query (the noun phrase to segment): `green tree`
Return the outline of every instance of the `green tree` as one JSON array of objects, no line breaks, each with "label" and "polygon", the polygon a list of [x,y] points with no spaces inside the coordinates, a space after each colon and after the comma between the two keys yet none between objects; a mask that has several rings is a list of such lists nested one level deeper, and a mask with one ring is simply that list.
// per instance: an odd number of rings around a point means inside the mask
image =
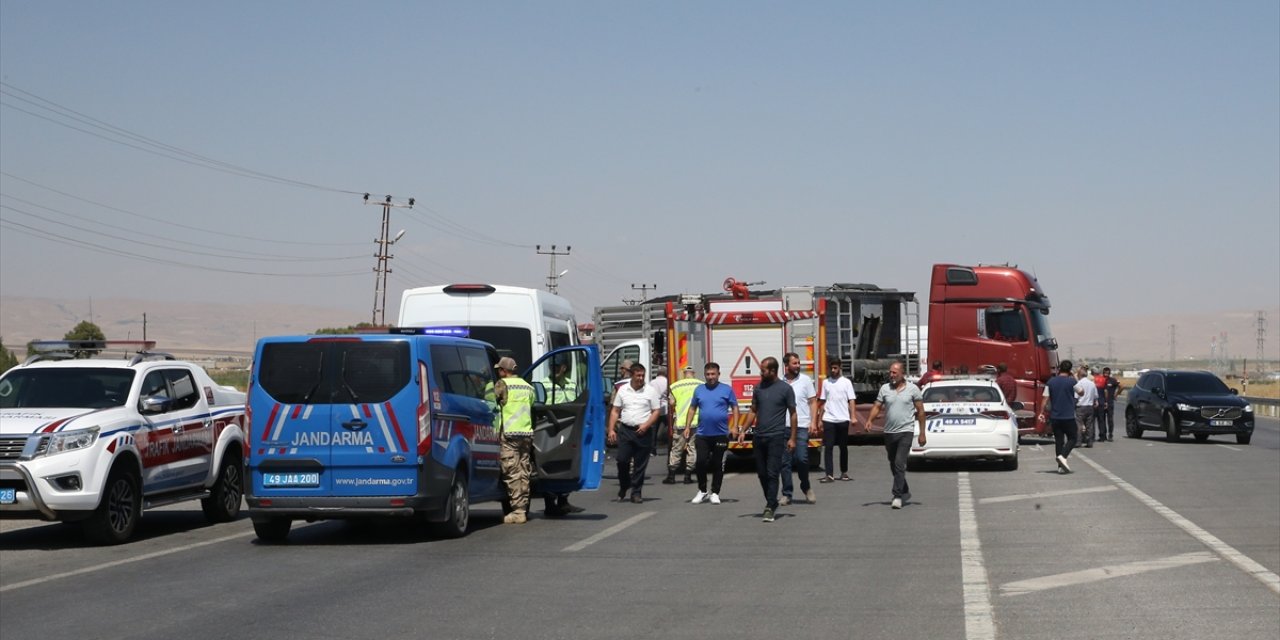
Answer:
[{"label": "green tree", "polygon": [[[70,331],[65,334],[63,340],[106,340],[105,335],[98,325],[89,321],[81,321]],[[96,351],[86,350],[73,350],[72,352],[76,358],[87,358],[93,355]]]},{"label": "green tree", "polygon": [[17,365],[19,361],[15,355],[9,350],[3,346],[3,341],[0,337],[0,372],[3,372]]},{"label": "green tree", "polygon": [[317,335],[325,334],[326,335],[335,335],[353,334],[364,330],[377,328],[377,326],[369,322],[361,322],[354,325],[340,328],[323,328],[315,330],[313,333]]}]

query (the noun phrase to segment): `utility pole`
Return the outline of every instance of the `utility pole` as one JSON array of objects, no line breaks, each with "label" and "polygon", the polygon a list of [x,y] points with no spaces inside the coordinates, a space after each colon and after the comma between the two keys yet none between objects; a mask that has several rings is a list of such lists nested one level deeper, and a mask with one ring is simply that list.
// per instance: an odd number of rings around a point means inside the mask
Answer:
[{"label": "utility pole", "polygon": [[142,321],[142,340],[145,341],[147,340],[147,315],[144,311]]},{"label": "utility pole", "polygon": [[1169,327],[1169,358],[1172,363],[1176,363],[1176,325],[1171,324]]},{"label": "utility pole", "polygon": [[651,285],[643,284],[639,285],[631,284],[631,289],[633,290],[640,291],[642,297],[640,302],[643,303],[647,300],[647,292],[650,290],[656,290],[656,284]]},{"label": "utility pole", "polygon": [[550,256],[550,267],[546,285],[547,290],[553,294],[558,294],[558,279],[568,272],[566,271],[556,272],[556,256],[568,256],[571,250],[571,246],[567,246],[563,252],[557,251],[557,247],[553,243],[548,251],[541,250],[541,245],[535,245],[535,250],[538,255],[546,255]]},{"label": "utility pole", "polygon": [[[416,199],[409,197],[406,204],[394,203],[391,195],[387,195],[382,203],[374,203],[381,205],[383,210],[380,236],[373,241],[378,245],[378,252],[374,256],[377,260],[374,270],[375,274],[375,282],[372,323],[377,326],[385,326],[385,305],[387,276],[391,271],[389,267],[389,260],[393,258],[388,251],[389,247],[401,238],[404,234],[404,230],[399,231],[394,238],[389,238],[390,218],[390,212],[392,208],[413,208]],[[370,204],[368,192],[363,195],[364,204]]]},{"label": "utility pole", "polygon": [[1260,363],[1265,361],[1265,339],[1267,320],[1265,312],[1260,310],[1256,312],[1256,351],[1255,362]]},{"label": "utility pole", "polygon": [[1110,336],[1108,336],[1106,341],[1107,357],[1108,362],[1113,362],[1113,338]]},{"label": "utility pole", "polygon": [[[637,290],[641,292],[641,300],[640,300],[642,324],[642,333],[646,341],[651,341],[653,337],[650,320],[649,311],[644,305],[647,300],[647,292],[651,290],[656,290],[656,284],[649,285],[645,284],[637,285],[633,283],[630,288],[634,291]],[[647,366],[653,366],[652,362],[644,364]]]}]

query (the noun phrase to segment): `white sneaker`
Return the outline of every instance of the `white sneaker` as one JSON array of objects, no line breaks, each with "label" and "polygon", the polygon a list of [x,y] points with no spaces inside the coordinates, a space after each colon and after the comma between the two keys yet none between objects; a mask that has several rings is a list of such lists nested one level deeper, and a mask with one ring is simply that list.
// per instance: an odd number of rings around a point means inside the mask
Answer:
[{"label": "white sneaker", "polygon": [[1071,470],[1066,458],[1060,455],[1057,458],[1058,467],[1066,473],[1070,473]]},{"label": "white sneaker", "polygon": [[720,498],[717,493],[712,493],[709,497],[711,504],[716,505],[722,504]]},{"label": "white sneaker", "polygon": [[698,491],[691,501],[692,504],[701,504],[708,494],[702,491]]},{"label": "white sneaker", "polygon": [[891,506],[894,509],[901,509],[903,505],[903,502],[901,498],[896,497],[892,499]]}]

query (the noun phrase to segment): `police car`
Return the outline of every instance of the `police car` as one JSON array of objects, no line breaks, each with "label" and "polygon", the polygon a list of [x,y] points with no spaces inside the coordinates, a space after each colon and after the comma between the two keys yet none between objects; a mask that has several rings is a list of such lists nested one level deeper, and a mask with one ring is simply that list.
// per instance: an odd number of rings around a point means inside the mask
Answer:
[{"label": "police car", "polygon": [[[239,514],[242,500],[245,393],[217,385],[201,367],[151,350],[155,342],[82,340],[33,342],[37,355],[0,376],[0,518],[80,522],[87,537],[101,544],[118,544],[132,537],[144,509],[200,498],[205,517],[215,522],[232,520]],[[118,347],[138,351],[125,359],[84,358]]]},{"label": "police car", "polygon": [[909,465],[919,468],[926,460],[951,459],[987,459],[1000,461],[1006,470],[1016,470],[1018,466],[1018,431],[1015,411],[1022,408],[1021,402],[1008,403],[994,380],[985,378],[938,379],[926,385],[923,391],[923,401],[926,413],[927,445],[922,447],[915,443],[909,453]]}]

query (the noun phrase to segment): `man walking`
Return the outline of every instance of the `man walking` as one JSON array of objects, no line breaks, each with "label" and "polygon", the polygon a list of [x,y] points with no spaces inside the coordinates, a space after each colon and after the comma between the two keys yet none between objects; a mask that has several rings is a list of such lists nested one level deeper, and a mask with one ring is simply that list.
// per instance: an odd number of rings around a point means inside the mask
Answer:
[{"label": "man walking", "polygon": [[1115,400],[1121,389],[1119,381],[1113,376],[1110,367],[1103,367],[1104,384],[1099,399],[1100,408],[1099,417],[1099,437],[1109,442],[1113,441],[1115,428],[1114,419]]},{"label": "man walking", "polygon": [[744,444],[746,430],[754,428],[753,443],[758,477],[767,503],[762,516],[763,522],[770,523],[774,521],[778,502],[778,482],[784,451],[794,448],[796,444],[797,418],[794,393],[791,387],[778,379],[779,362],[773,357],[767,357],[760,362],[761,382],[753,391],[751,409],[743,429],[739,431],[737,441]]},{"label": "man walking", "polygon": [[531,457],[533,429],[532,416],[532,406],[535,395],[533,387],[516,374],[516,363],[512,357],[502,357],[496,366],[499,378],[493,387],[497,403],[501,409],[500,467],[511,510],[504,518],[504,524],[524,524],[527,520],[527,512],[530,496]]},{"label": "man walking", "polygon": [[[730,433],[736,437],[739,414],[737,399],[731,387],[719,383],[720,366],[712,361],[704,369],[705,383],[700,385],[694,391],[684,415],[685,425],[692,425],[696,422],[696,468],[698,492],[690,502],[697,505],[707,499],[715,506],[721,503],[719,494],[722,486],[725,453],[728,447]],[[707,476],[708,467],[712,472],[712,481],[708,495]],[[692,426],[685,426],[684,439],[689,441]]]},{"label": "man walking", "polygon": [[882,386],[868,418],[868,424],[872,424],[882,409],[885,411],[884,443],[893,478],[891,507],[900,510],[911,498],[905,471],[914,432],[918,430],[917,441],[922,448],[926,445],[925,414],[920,387],[905,380],[905,364],[898,360],[890,366],[889,373],[890,381]]},{"label": "man walking", "polygon": [[815,420],[823,437],[824,463],[825,476],[819,482],[830,483],[834,481],[834,450],[839,446],[840,479],[847,481],[852,479],[848,476],[848,443],[850,426],[857,426],[855,394],[851,381],[842,375],[842,361],[837,357],[828,355],[828,377],[823,383],[821,392],[818,398],[818,417],[821,421]]},{"label": "man walking", "polygon": [[783,362],[785,368],[784,379],[791,387],[794,393],[798,425],[795,434],[796,445],[784,453],[781,470],[782,497],[779,504],[785,506],[792,503],[794,488],[792,475],[793,467],[800,480],[800,490],[810,504],[817,501],[809,480],[808,441],[813,418],[817,413],[817,400],[814,385],[810,377],[800,372],[801,365],[798,354],[790,352],[784,355]]},{"label": "man walking", "polygon": [[997,386],[1005,397],[1005,403],[1011,403],[1017,401],[1017,380],[1008,372],[1007,363],[1001,362],[996,366],[997,376],[995,381]]},{"label": "man walking", "polygon": [[686,435],[697,422],[697,411],[690,412],[689,407],[696,389],[704,383],[696,378],[693,367],[687,365],[682,372],[683,377],[670,386],[671,403],[674,409],[672,417],[671,440],[668,464],[668,474],[663,484],[674,484],[677,472],[684,470],[684,484],[691,484],[693,471],[697,458],[695,443],[692,438]]},{"label": "man walking", "polygon": [[661,439],[665,433],[670,448],[672,437],[670,432],[669,407],[669,381],[666,375],[666,367],[659,365],[654,367],[654,376],[648,384],[659,398],[660,403],[658,419],[652,430],[653,436],[653,442],[650,454],[656,458]]},{"label": "man walking", "polygon": [[631,379],[629,384],[624,384],[615,392],[608,424],[608,444],[617,444],[617,463],[620,488],[618,496],[620,501],[625,501],[630,490],[630,502],[638,504],[643,502],[642,492],[652,439],[650,431],[658,418],[660,404],[657,396],[645,382],[646,367],[635,363],[631,368]]},{"label": "man walking", "polygon": [[1067,460],[1077,441],[1078,426],[1076,422],[1075,405],[1075,381],[1072,377],[1072,364],[1070,360],[1063,360],[1059,366],[1059,373],[1048,381],[1044,394],[1048,398],[1038,416],[1038,421],[1045,421],[1047,412],[1055,439],[1055,450],[1059,473],[1063,474],[1072,473]]},{"label": "man walking", "polygon": [[918,381],[916,386],[919,388],[923,388],[927,383],[937,380],[942,379],[943,375],[943,364],[940,360],[932,363],[930,370],[923,374]]},{"label": "man walking", "polygon": [[1077,397],[1076,408],[1076,418],[1079,424],[1080,434],[1084,448],[1092,448],[1095,437],[1095,418],[1097,407],[1097,388],[1094,381],[1089,375],[1089,370],[1082,366],[1078,373],[1078,379],[1074,387],[1074,391]]}]

